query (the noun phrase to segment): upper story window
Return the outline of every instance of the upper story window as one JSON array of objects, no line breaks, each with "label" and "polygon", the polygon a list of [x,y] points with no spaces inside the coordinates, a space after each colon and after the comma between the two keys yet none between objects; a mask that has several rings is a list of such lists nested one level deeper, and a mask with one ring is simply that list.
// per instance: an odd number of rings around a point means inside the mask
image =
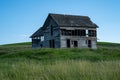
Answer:
[{"label": "upper story window", "polygon": [[86,36],[86,31],[84,30],[76,30],[78,29],[74,30],[71,30],[61,29],[61,35],[70,36]]},{"label": "upper story window", "polygon": [[91,37],[96,37],[96,30],[88,30],[88,36]]},{"label": "upper story window", "polygon": [[52,36],[53,34],[53,26],[51,24],[50,32]]},{"label": "upper story window", "polygon": [[80,30],[80,36],[86,36],[86,30]]}]

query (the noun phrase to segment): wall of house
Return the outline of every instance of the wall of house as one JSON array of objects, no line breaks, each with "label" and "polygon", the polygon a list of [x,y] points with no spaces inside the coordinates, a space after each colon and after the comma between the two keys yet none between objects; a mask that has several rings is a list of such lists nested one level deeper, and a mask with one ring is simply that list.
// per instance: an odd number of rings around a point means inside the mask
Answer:
[{"label": "wall of house", "polygon": [[39,47],[40,43],[40,41],[42,40],[38,39],[38,37],[34,37],[33,39],[32,37],[32,47],[34,48]]},{"label": "wall of house", "polygon": [[[74,43],[72,42],[77,41],[78,42],[78,46],[76,47],[81,48],[89,48],[88,45],[88,41],[89,39],[85,37],[78,37],[70,36],[72,37],[68,36],[61,36],[60,41],[61,39],[60,44],[61,42],[61,48],[67,48],[67,39],[70,39],[70,46],[71,44],[70,48],[74,48]],[[97,48],[96,39],[93,38],[89,40],[91,40],[91,48],[96,49]]]},{"label": "wall of house", "polygon": [[[43,47],[45,47],[45,48],[50,48],[50,40],[54,40],[54,48],[60,48],[60,32],[59,32],[59,28],[58,25],[52,19],[50,19],[49,23],[47,23],[49,25],[46,27],[45,33],[44,33],[44,41],[43,41]],[[53,45],[53,42],[52,45]],[[52,32],[51,31],[52,30]],[[52,27],[51,27],[52,26]],[[52,28],[52,29],[51,28]],[[51,33],[52,33],[52,34]]]},{"label": "wall of house", "polygon": [[97,41],[98,40],[94,39],[92,41],[92,49],[97,49]]},{"label": "wall of house", "polygon": [[[88,44],[89,46],[89,43],[91,47],[90,48],[96,49],[97,48],[96,41],[97,43],[97,38],[95,37],[89,37],[87,32],[86,31],[87,35],[83,36],[79,36],[78,34],[77,36],[69,35],[71,36],[67,35],[62,35],[62,34],[61,32],[60,39],[60,44],[61,46],[59,47],[63,48],[67,48],[67,43],[68,45],[67,39],[71,40],[70,41],[70,48],[72,48],[76,47],[74,42],[77,41],[77,47],[80,48],[89,48]],[[88,31],[89,30],[96,30],[96,28],[87,28],[73,27],[62,27],[59,29],[73,30],[82,30],[80,29]],[[89,41],[88,42],[88,40],[89,40]]]},{"label": "wall of house", "polygon": [[76,36],[61,36],[60,41],[61,39],[61,48],[67,48],[67,39],[70,39],[70,48],[74,48],[74,41],[77,41],[77,47],[80,48],[87,48],[88,46],[86,43],[87,38],[82,37],[78,36],[74,37]]},{"label": "wall of house", "polygon": [[[69,47],[67,45],[67,39],[71,40],[70,41],[70,48],[76,48],[74,47],[83,48],[89,48],[89,40],[91,41],[91,46],[90,48],[96,49],[97,48],[96,41],[97,43],[97,38],[95,37],[89,37],[88,35],[82,36],[76,35],[78,36],[69,35],[71,36],[67,35],[62,35],[61,30],[61,29],[72,30],[97,30],[94,28],[87,28],[73,27],[58,27],[56,23],[51,19],[49,23],[47,24],[49,24],[46,28],[45,32],[44,33],[44,39],[42,40],[44,40],[43,42],[40,38],[43,36],[38,36],[37,38],[33,39],[32,47],[41,47],[48,48],[52,47],[50,45],[50,40],[54,40],[54,48],[65,48]],[[53,29],[52,36],[51,34],[51,25]],[[74,43],[77,42],[77,45]]]}]

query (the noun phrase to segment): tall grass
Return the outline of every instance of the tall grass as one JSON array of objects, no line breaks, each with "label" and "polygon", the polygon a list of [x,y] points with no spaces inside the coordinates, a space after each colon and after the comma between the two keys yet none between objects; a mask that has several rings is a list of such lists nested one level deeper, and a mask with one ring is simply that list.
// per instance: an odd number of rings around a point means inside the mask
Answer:
[{"label": "tall grass", "polygon": [[103,43],[98,43],[98,49],[95,50],[91,49],[77,49],[79,48],[71,49],[47,49],[41,48],[43,49],[36,48],[38,49],[32,49],[30,43],[21,43],[5,45],[0,46],[0,80],[120,80],[120,44],[109,43],[105,43],[101,42]]},{"label": "tall grass", "polygon": [[0,80],[120,80],[120,61],[103,61],[97,62],[85,61],[78,60],[80,61],[71,60],[68,60],[64,61],[57,61],[51,64],[50,63],[46,64],[44,64],[40,62],[28,61],[20,62],[13,64],[10,65],[6,64],[1,65],[0,67],[4,66],[5,67],[9,67],[6,69],[2,69],[4,70],[0,71]]}]

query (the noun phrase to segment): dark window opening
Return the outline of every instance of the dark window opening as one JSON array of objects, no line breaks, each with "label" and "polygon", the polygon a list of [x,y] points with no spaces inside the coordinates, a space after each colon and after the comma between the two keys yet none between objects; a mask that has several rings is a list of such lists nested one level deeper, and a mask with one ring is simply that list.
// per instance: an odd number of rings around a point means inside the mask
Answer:
[{"label": "dark window opening", "polygon": [[91,37],[96,37],[96,30],[88,30],[88,36]]},{"label": "dark window opening", "polygon": [[75,36],[77,36],[77,34],[78,30],[75,30]]},{"label": "dark window opening", "polygon": [[74,41],[74,47],[78,47],[78,41]]},{"label": "dark window opening", "polygon": [[86,36],[86,31],[84,30],[80,30],[80,36]]},{"label": "dark window opening", "polygon": [[61,29],[61,35],[70,36],[86,36],[86,30],[71,30]]},{"label": "dark window opening", "polygon": [[68,35],[72,35],[72,31],[70,30],[68,30]]},{"label": "dark window opening", "polygon": [[49,40],[50,48],[55,48],[55,45],[54,40]]},{"label": "dark window opening", "polygon": [[80,30],[78,30],[78,34],[80,37]]},{"label": "dark window opening", "polygon": [[74,36],[75,35],[75,31],[73,29],[72,31],[72,36]]},{"label": "dark window opening", "polygon": [[53,34],[53,26],[51,24],[51,32],[50,30],[52,36]]},{"label": "dark window opening", "polygon": [[65,29],[61,29],[61,35],[65,35]]}]

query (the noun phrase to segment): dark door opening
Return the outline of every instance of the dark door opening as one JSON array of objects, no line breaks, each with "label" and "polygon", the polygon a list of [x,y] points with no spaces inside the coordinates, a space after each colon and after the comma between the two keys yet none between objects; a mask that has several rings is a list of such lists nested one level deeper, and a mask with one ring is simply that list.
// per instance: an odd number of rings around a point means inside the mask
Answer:
[{"label": "dark door opening", "polygon": [[74,47],[78,47],[78,41],[74,41]]},{"label": "dark door opening", "polygon": [[88,40],[88,47],[91,48],[92,47],[91,42],[91,40]]},{"label": "dark door opening", "polygon": [[70,49],[70,39],[67,39],[67,45],[66,43],[68,49],[69,47]]},{"label": "dark door opening", "polygon": [[50,40],[49,42],[50,46],[50,48],[55,48],[55,45],[54,40]]}]

